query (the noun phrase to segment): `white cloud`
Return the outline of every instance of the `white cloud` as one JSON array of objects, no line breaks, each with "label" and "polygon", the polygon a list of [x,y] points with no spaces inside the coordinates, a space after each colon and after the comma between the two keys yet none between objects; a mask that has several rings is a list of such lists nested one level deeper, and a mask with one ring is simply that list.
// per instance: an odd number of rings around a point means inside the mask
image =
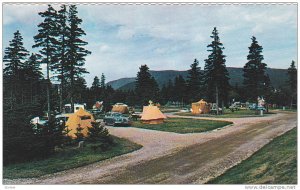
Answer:
[{"label": "white cloud", "polygon": [[[196,57],[199,61],[202,68],[204,64],[203,60],[209,55],[206,47],[211,40],[210,36],[214,26],[218,28],[220,37],[225,47],[224,53],[227,57],[227,66],[241,66],[245,63],[251,36],[255,35],[266,52],[265,57],[270,67],[287,68],[290,62],[285,65],[279,63],[296,57],[296,51],[285,51],[284,60],[277,58],[281,50],[274,48],[280,46],[288,50],[295,50],[297,47],[295,43],[290,43],[297,39],[297,5],[257,5],[195,6],[175,6],[118,5],[84,5],[78,7],[79,15],[83,20],[87,34],[85,38],[90,44],[86,47],[93,52],[87,57],[86,66],[91,73],[88,77],[87,82],[96,75],[100,76],[103,71],[109,81],[122,77],[135,76],[139,66],[147,63],[151,69],[187,69]],[[4,5],[3,10],[4,33],[15,24],[29,28],[35,26],[32,33],[26,34],[28,39],[37,33],[36,26],[41,19],[37,13],[46,9],[47,5],[39,6],[20,6]],[[7,34],[3,36],[12,36]]]}]

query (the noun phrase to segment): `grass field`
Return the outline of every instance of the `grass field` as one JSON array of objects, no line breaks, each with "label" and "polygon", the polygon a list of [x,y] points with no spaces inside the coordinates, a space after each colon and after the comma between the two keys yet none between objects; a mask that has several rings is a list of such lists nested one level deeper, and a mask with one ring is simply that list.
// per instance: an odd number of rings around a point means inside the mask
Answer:
[{"label": "grass field", "polygon": [[27,178],[38,177],[47,174],[49,174],[65,170],[82,166],[113,157],[134,151],[142,147],[142,146],[129,141],[125,139],[114,137],[115,145],[109,150],[104,152],[96,151],[92,150],[91,144],[87,144],[83,149],[67,149],[60,152],[54,155],[47,159],[35,161],[24,163],[15,164],[3,167],[3,178],[11,179],[18,178]]},{"label": "grass field", "polygon": [[[236,118],[253,117],[263,117],[259,115],[253,110],[240,110],[232,112],[228,109],[226,109],[224,113],[225,114],[217,115],[211,114],[207,114],[195,115],[189,112],[187,113],[175,113],[175,115],[184,116],[188,116],[205,117],[224,118]],[[275,113],[270,112],[268,113],[264,113],[264,116],[267,116]]]},{"label": "grass field", "polygon": [[232,122],[222,121],[202,120],[196,119],[176,118],[167,118],[164,123],[160,124],[144,124],[139,121],[134,121],[132,125],[132,127],[142,128],[147,129],[155,130],[172,132],[179,133],[196,133],[209,131],[226,126],[227,125],[232,124]]},{"label": "grass field", "polygon": [[296,128],[295,128],[281,136],[276,138],[257,152],[247,159],[236,166],[230,169],[222,175],[208,182],[210,184],[297,184],[297,132]]}]

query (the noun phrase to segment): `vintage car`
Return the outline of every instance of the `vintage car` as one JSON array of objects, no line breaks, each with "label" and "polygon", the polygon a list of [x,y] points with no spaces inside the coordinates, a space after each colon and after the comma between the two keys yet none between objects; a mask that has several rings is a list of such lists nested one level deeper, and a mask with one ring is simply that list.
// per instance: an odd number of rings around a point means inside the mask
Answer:
[{"label": "vintage car", "polygon": [[106,125],[117,126],[129,126],[131,123],[128,117],[127,117],[120,113],[116,112],[110,112],[106,114],[103,120]]}]

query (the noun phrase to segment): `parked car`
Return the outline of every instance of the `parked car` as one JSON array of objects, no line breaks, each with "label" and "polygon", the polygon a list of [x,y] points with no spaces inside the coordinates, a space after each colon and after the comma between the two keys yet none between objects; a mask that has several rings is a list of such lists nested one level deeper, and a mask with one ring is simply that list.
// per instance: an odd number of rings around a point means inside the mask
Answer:
[{"label": "parked car", "polygon": [[251,110],[256,110],[257,108],[257,107],[256,103],[251,103],[253,104],[250,104],[248,108]]},{"label": "parked car", "polygon": [[179,112],[183,112],[184,113],[189,112],[191,111],[187,108],[182,108],[184,109],[179,110]]},{"label": "parked car", "polygon": [[106,125],[116,126],[119,125],[125,126],[129,126],[131,123],[128,117],[124,116],[123,114],[116,112],[110,112],[106,114],[103,120]]}]

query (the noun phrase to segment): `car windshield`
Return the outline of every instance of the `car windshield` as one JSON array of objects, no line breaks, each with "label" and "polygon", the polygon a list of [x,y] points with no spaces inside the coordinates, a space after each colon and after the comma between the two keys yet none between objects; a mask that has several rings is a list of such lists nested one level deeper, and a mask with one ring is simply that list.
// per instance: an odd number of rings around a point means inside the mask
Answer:
[{"label": "car windshield", "polygon": [[117,117],[119,117],[123,115],[119,113],[118,113],[113,113],[112,116]]}]

